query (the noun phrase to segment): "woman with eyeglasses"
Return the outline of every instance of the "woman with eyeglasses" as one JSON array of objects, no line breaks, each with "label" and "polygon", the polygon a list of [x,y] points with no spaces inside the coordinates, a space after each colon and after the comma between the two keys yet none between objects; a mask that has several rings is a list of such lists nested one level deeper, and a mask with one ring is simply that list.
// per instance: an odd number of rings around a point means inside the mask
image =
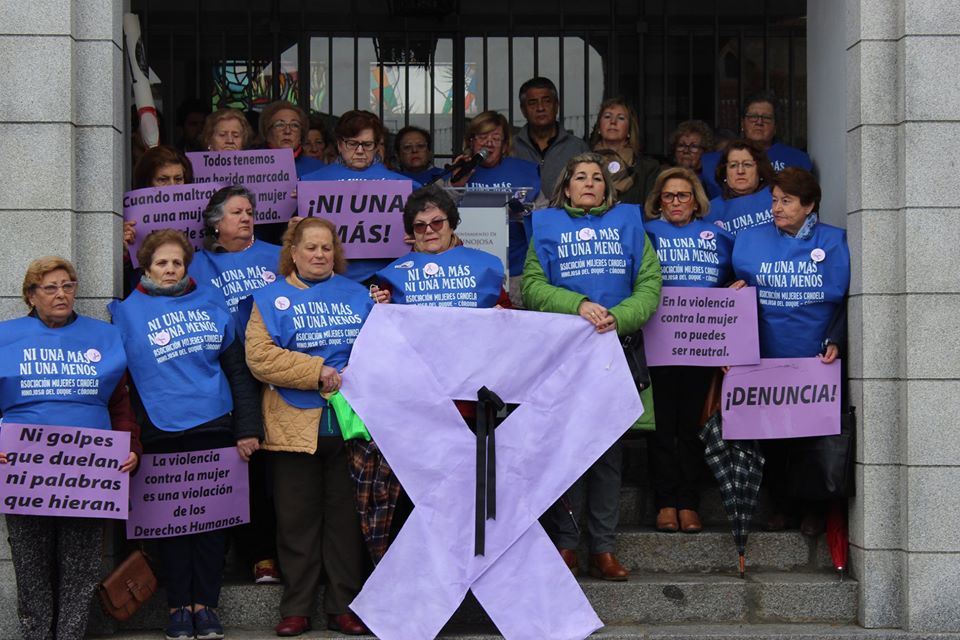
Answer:
[{"label": "woman with eyeglasses", "polygon": [[[697,482],[703,463],[703,446],[698,436],[698,422],[714,370],[708,367],[676,366],[650,367],[657,425],[648,447],[649,467],[657,511],[655,527],[661,532],[697,533],[703,529],[698,513],[699,501]],[[674,287],[724,287],[731,279],[731,256],[734,240],[731,234],[703,220],[710,206],[701,184],[691,169],[673,166],[660,174],[647,200],[646,209],[659,217],[646,223],[646,231],[660,259],[663,285]]]},{"label": "woman with eyeglasses", "polygon": [[702,160],[704,155],[712,150],[714,146],[714,137],[712,129],[703,120],[688,120],[680,123],[670,136],[669,147],[673,151],[672,165],[687,168],[695,173],[703,186],[709,199],[721,195],[712,175],[707,180],[703,174]]},{"label": "woman with eyeglasses", "polygon": [[419,127],[410,125],[397,132],[394,143],[394,149],[399,167],[400,173],[422,184],[428,184],[435,176],[444,174],[443,169],[433,166],[432,138],[429,132]]},{"label": "woman with eyeglasses", "polygon": [[599,114],[590,136],[591,148],[595,151],[609,150],[615,153],[617,157],[608,163],[608,169],[613,177],[618,201],[624,203],[643,204],[655,181],[660,169],[659,162],[642,154],[639,125],[635,110],[622,98],[609,98],[600,105]]},{"label": "woman with eyeglasses", "polygon": [[711,200],[707,221],[717,224],[734,236],[744,229],[771,223],[772,219],[770,183],[775,175],[764,152],[755,143],[741,139],[730,142],[721,154],[721,162],[716,166],[715,175],[717,182],[721,184],[721,195]]},{"label": "woman with eyeglasses", "polygon": [[[337,124],[334,134],[337,141],[338,161],[302,177],[303,181],[349,181],[372,180],[396,180],[411,181],[414,189],[420,186],[419,182],[389,169],[384,165],[381,153],[386,133],[384,126],[378,117],[370,111],[354,110],[343,114]],[[373,275],[391,261],[390,259],[372,259],[351,260],[345,276],[355,281],[369,284]]]},{"label": "woman with eyeglasses", "polygon": [[[533,213],[533,234],[525,265],[522,291],[524,304],[531,310],[578,315],[599,333],[614,332],[621,337],[637,332],[654,312],[660,301],[661,275],[658,257],[644,230],[639,207],[629,204],[616,204],[614,186],[602,157],[595,153],[583,153],[570,159],[558,181],[550,207]],[[543,519],[565,563],[575,575],[580,569],[577,554],[580,532],[574,518],[587,493],[586,529],[589,533],[589,568],[591,575],[607,580],[627,580],[628,572],[615,557],[615,533],[619,515],[622,453],[619,442],[606,451],[567,492],[566,497],[545,513]]]},{"label": "woman with eyeglasses", "polygon": [[535,163],[510,156],[513,141],[512,128],[505,117],[496,111],[484,111],[471,120],[464,135],[465,152],[454,161],[466,160],[482,152],[487,155],[473,170],[454,182],[457,175],[451,176],[451,186],[464,187],[469,191],[508,191],[517,205],[511,209],[508,231],[508,256],[510,297],[514,307],[522,307],[520,286],[530,235],[530,224],[529,209],[533,208],[541,187],[539,168]]},{"label": "woman with eyeglasses", "polygon": [[[76,269],[69,261],[51,255],[31,261],[23,280],[22,297],[30,311],[26,316],[0,323],[0,408],[4,423],[76,427],[130,432],[130,453],[118,468],[125,474],[135,469],[142,454],[137,423],[130,405],[125,372],[127,364],[119,330],[107,323],[78,314],[73,310],[78,286]],[[5,519],[16,583],[19,636],[27,640],[45,640],[49,638],[84,638],[91,604],[100,577],[104,523],[96,517],[39,516],[7,513]],[[16,462],[11,452],[1,452],[0,465]],[[78,396],[80,390],[93,392]]]},{"label": "woman with eyeglasses", "polygon": [[[813,164],[808,154],[802,150],[775,140],[777,131],[776,121],[776,97],[772,92],[764,91],[749,97],[745,100],[741,123],[741,136],[752,142],[765,153],[774,173],[778,173],[787,167],[797,167],[811,172]],[[703,158],[703,177],[709,181],[714,181],[715,169],[721,161],[719,153],[708,153]],[[708,189],[708,192],[719,187],[719,180]]]}]

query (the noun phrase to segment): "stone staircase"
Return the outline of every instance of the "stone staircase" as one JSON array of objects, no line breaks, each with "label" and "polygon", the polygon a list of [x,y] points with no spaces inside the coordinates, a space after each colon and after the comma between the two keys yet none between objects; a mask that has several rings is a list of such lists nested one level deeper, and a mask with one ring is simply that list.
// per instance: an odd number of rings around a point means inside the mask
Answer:
[{"label": "stone staircase", "polygon": [[[737,575],[737,555],[716,485],[705,480],[700,513],[706,529],[698,535],[657,533],[651,526],[654,517],[651,493],[644,477],[643,439],[628,442],[624,488],[621,493],[621,520],[618,536],[618,558],[632,572],[628,582],[614,583],[581,576],[580,583],[606,627],[594,637],[603,638],[819,638],[910,637],[893,631],[876,632],[856,627],[858,583],[846,576],[842,581],[833,569],[823,535],[814,541],[795,531],[773,533],[755,530],[750,536],[747,551],[747,576],[742,580]],[[229,570],[221,599],[221,617],[230,638],[272,638],[272,626],[277,620],[281,587],[252,585],[245,571]],[[91,633],[124,640],[157,639],[166,619],[162,593],[132,620],[116,626],[99,614],[91,625]],[[444,631],[443,637],[490,640],[500,635],[470,594]],[[762,496],[755,523],[764,523],[768,512]],[[345,637],[328,631],[312,631],[305,638]]]}]

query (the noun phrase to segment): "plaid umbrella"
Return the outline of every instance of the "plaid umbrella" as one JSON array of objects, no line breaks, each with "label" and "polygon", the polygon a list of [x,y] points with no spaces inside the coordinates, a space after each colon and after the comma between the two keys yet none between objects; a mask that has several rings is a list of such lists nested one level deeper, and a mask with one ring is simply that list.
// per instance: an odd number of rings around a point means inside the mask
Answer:
[{"label": "plaid umbrella", "polygon": [[355,484],[355,505],[360,517],[361,530],[373,563],[377,565],[386,552],[390,542],[390,532],[392,519],[402,486],[376,444],[371,439],[363,422],[338,391],[327,400],[335,411],[345,442],[349,472]]},{"label": "plaid umbrella", "polygon": [[722,437],[722,425],[719,410],[709,418],[698,435],[705,445],[705,460],[719,483],[721,496],[725,510],[731,522],[733,537],[739,553],[739,565],[740,577],[743,578],[745,573],[745,549],[751,521],[758,502],[758,494],[761,482],[764,460],[756,440],[724,441]]}]

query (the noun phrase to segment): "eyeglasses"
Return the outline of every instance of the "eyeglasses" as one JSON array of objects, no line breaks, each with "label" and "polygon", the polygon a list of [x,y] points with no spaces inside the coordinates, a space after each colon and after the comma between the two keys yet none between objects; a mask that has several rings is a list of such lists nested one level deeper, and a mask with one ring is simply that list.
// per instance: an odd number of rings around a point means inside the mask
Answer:
[{"label": "eyeglasses", "polygon": [[760,123],[767,124],[772,123],[775,119],[773,115],[762,114],[756,113],[748,113],[744,115],[745,119],[754,123]]},{"label": "eyeglasses", "polygon": [[435,232],[439,233],[448,219],[446,218],[437,218],[427,222],[415,222],[412,226],[414,233],[418,235],[423,235],[426,231],[428,227]]},{"label": "eyeglasses", "polygon": [[279,120],[272,123],[269,128],[274,131],[279,131],[289,129],[292,131],[301,131],[301,123],[297,121],[286,122],[286,121]]},{"label": "eyeglasses", "polygon": [[503,141],[503,135],[498,131],[494,132],[489,132],[472,136],[474,140],[482,144],[489,142],[495,144],[501,144]]},{"label": "eyeglasses", "polygon": [[727,162],[726,165],[727,169],[731,169],[737,172],[741,167],[744,171],[748,171],[757,167],[756,162],[752,161],[745,161],[739,162],[733,161],[735,162]]},{"label": "eyeglasses", "polygon": [[400,151],[405,153],[409,153],[426,150],[428,147],[428,145],[424,143],[412,143],[400,146]]},{"label": "eyeglasses", "polygon": [[675,146],[677,150],[690,152],[703,150],[704,146],[696,143],[686,144],[679,143]]},{"label": "eyeglasses", "polygon": [[56,295],[58,291],[62,289],[65,294],[71,294],[75,292],[78,285],[78,281],[69,281],[61,284],[57,284],[35,285],[34,289],[41,291],[48,296],[52,296]]},{"label": "eyeglasses", "polygon": [[363,141],[348,139],[342,140],[347,149],[355,152],[360,146],[366,151],[372,151],[376,145],[376,142],[372,141]]},{"label": "eyeglasses", "polygon": [[669,203],[676,200],[680,203],[687,203],[691,201],[693,195],[692,192],[686,191],[681,192],[661,192],[660,197],[661,202],[665,203]]}]

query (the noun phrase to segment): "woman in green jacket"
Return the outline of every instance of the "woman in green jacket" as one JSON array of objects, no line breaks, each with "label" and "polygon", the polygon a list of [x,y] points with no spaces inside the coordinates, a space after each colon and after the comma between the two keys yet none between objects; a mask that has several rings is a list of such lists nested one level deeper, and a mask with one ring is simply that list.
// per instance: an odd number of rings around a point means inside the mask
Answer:
[{"label": "woman in green jacket", "polygon": [[[534,212],[533,237],[526,258],[521,289],[524,305],[531,310],[579,315],[600,333],[616,331],[621,337],[636,332],[655,311],[660,299],[661,275],[659,260],[643,229],[642,214],[637,205],[615,203],[616,191],[602,157],[595,153],[583,153],[568,161],[554,193],[550,208]],[[543,517],[551,534],[569,568],[576,574],[580,570],[576,552],[579,534],[574,518],[587,490],[586,526],[590,539],[590,574],[608,580],[626,580],[628,572],[614,556],[621,478],[621,450],[618,442],[601,457]]]}]

